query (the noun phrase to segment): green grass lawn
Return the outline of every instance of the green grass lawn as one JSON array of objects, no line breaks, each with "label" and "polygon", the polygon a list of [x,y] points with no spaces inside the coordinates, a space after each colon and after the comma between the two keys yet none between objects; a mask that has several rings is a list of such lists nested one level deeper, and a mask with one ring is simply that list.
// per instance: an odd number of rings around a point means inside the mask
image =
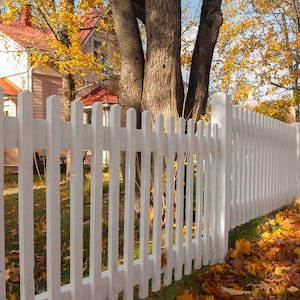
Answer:
[{"label": "green grass lawn", "polygon": [[[5,174],[5,190],[4,194],[5,212],[5,229],[6,269],[10,270],[10,277],[7,283],[7,291],[8,295],[16,295],[17,299],[19,298],[19,262],[18,209],[17,174]],[[34,228],[35,272],[35,283],[36,293],[40,293],[46,289],[46,195],[45,182],[39,180],[35,175],[34,180]],[[70,205],[69,188],[62,184],[60,192],[61,198],[61,267],[62,272],[61,285],[69,283],[70,279],[70,250],[69,246],[70,236]],[[88,172],[84,181],[83,212],[83,254],[84,276],[88,276],[89,270],[89,253],[90,215],[90,175]],[[102,225],[103,229],[103,238],[102,251],[103,269],[106,269],[107,259],[108,209],[108,175],[104,172],[103,193],[103,221]],[[120,211],[123,211],[124,202],[123,191],[123,185],[121,182],[120,201]],[[122,236],[123,224],[122,214],[121,213],[120,230],[120,236]],[[123,241],[121,237],[120,242],[120,260],[122,257],[122,251]],[[61,178],[62,183],[65,178]]]},{"label": "green grass lawn", "polygon": [[[18,235],[18,207],[17,178],[17,174],[7,174],[5,177],[5,191],[4,195],[5,205],[6,269],[10,269],[10,276],[7,282],[7,291],[8,295],[15,295],[19,300],[19,254],[18,250],[19,246]],[[36,177],[34,177],[34,216],[35,264],[35,274],[36,294],[46,290],[46,196],[45,181],[41,181]],[[62,273],[61,278],[61,285],[69,283],[70,279],[70,251],[69,247],[70,233],[70,206],[69,189],[63,184],[61,184],[61,266]],[[83,256],[84,276],[88,276],[89,272],[89,258],[90,208],[90,175],[88,172],[84,183],[84,208],[83,213],[84,217],[83,240]],[[177,294],[185,287],[196,287],[196,280],[197,276],[201,270],[193,272],[191,276],[186,276],[180,281],[175,283],[168,287],[164,288],[159,293],[150,293],[149,299],[175,299]],[[102,256],[103,262],[102,267],[104,271],[107,266],[107,244],[108,222],[108,197],[109,179],[107,169],[104,173],[103,192],[103,216],[102,225],[103,229]],[[230,246],[234,245],[235,240],[243,237],[250,239],[256,237],[256,229],[258,225],[265,222],[265,218],[258,218],[230,232]],[[122,262],[123,242],[123,231],[124,219],[123,215],[124,207],[124,186],[121,182],[120,195],[120,221],[119,225],[120,231],[119,252],[120,262]],[[137,258],[139,250],[138,239],[138,231],[135,230],[136,237],[135,252],[135,258]],[[13,192],[7,193],[8,189]],[[62,183],[65,178],[61,178]],[[151,244],[149,247],[151,253]]]}]

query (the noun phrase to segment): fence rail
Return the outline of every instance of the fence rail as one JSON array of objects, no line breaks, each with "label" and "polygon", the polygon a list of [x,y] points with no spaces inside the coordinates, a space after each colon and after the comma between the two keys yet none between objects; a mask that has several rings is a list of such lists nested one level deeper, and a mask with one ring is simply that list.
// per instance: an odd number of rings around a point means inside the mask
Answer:
[{"label": "fence rail", "polygon": [[[121,127],[120,106],[111,107],[111,121],[108,127],[103,126],[101,104],[93,105],[91,124],[83,124],[83,107],[80,101],[72,102],[71,122],[60,121],[60,101],[58,97],[52,96],[47,99],[47,117],[44,121],[32,118],[32,94],[24,91],[19,94],[18,105],[19,117],[5,117],[0,113],[0,188],[3,192],[3,154],[5,148],[18,148],[19,156],[18,180],[19,184],[19,242],[20,292],[21,299],[117,299],[121,292],[124,299],[133,299],[134,287],[138,287],[139,298],[147,297],[151,278],[151,291],[160,290],[162,275],[165,285],[182,278],[183,274],[190,274],[193,266],[197,268],[223,259],[228,247],[228,231],[232,228],[287,204],[299,193],[299,126],[285,124],[229,104],[229,98],[223,93],[214,94],[211,124],[198,122],[195,129],[194,121],[178,119],[178,129],[172,116],[165,121],[162,115],[156,116],[155,127],[151,129],[151,116],[149,112],[142,113],[142,129],[136,129],[136,115],[133,109],[127,111],[125,128]],[[47,291],[35,296],[34,267],[34,209],[33,196],[32,153],[40,148],[46,150],[47,168],[46,176],[47,264]],[[60,154],[62,149],[69,149],[71,154],[70,201],[70,283],[61,287],[61,235]],[[89,276],[83,277],[83,167],[82,154],[84,150],[90,150],[92,154],[90,189]],[[107,263],[104,271],[102,254],[104,206],[102,157],[104,150],[110,151],[108,210],[108,252]],[[5,299],[5,250],[4,197],[0,197],[0,299]],[[125,182],[124,197],[120,193],[120,151],[125,151]],[[135,187],[137,166],[140,170],[140,189],[137,196]],[[140,214],[136,224],[135,200],[139,198]],[[138,254],[134,254],[135,234],[138,230]],[[121,214],[124,221],[124,231],[119,230]],[[120,238],[123,243],[120,262]],[[0,112],[4,102],[0,101]],[[140,166],[136,163],[139,156]]]}]

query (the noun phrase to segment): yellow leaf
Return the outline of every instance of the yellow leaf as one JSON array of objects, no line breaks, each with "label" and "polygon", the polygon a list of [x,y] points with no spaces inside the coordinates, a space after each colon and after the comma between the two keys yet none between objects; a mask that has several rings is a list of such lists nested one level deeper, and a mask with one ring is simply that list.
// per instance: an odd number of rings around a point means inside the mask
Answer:
[{"label": "yellow leaf", "polygon": [[283,287],[276,286],[276,288],[272,288],[271,290],[274,295],[281,295],[285,292],[285,288]]},{"label": "yellow leaf", "polygon": [[235,259],[233,258],[237,258],[239,251],[236,249],[232,249],[232,251],[230,251],[230,258]]},{"label": "yellow leaf", "polygon": [[193,296],[191,290],[185,290],[183,294],[184,295],[180,295],[176,297],[176,300],[193,300]]},{"label": "yellow leaf", "polygon": [[264,232],[262,233],[262,237],[264,240],[268,240],[270,237],[270,233],[268,232]]},{"label": "yellow leaf", "polygon": [[9,268],[5,270],[5,281],[9,280],[10,276],[10,274],[11,270]]},{"label": "yellow leaf", "polygon": [[242,239],[240,239],[235,242],[235,249],[241,253],[246,255],[250,255],[251,245],[249,241]]},{"label": "yellow leaf", "polygon": [[294,253],[298,256],[298,259],[300,259],[300,248],[298,247],[294,249]]}]

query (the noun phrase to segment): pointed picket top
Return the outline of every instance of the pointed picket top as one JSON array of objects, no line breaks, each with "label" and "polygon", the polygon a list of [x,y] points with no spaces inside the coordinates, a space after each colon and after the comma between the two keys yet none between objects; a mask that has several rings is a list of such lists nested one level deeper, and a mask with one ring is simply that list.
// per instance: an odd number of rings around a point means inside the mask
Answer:
[{"label": "pointed picket top", "polygon": [[60,143],[61,139],[60,120],[60,98],[57,96],[51,96],[47,98],[47,110],[46,114],[47,126],[47,165],[46,188],[46,207],[47,205],[46,213],[47,227],[48,229],[46,233],[47,239],[47,288],[49,295],[49,299],[53,300],[60,298],[60,291],[61,275],[60,271],[61,251],[60,216],[61,213],[60,208],[60,150],[61,148]]},{"label": "pointed picket top", "polygon": [[20,274],[20,295],[22,299],[33,299],[35,294],[34,279],[34,242],[33,195],[33,162],[32,158],[33,152],[33,103],[32,94],[28,91],[21,91],[18,96],[18,156],[19,162],[18,177],[19,199],[19,228]]}]

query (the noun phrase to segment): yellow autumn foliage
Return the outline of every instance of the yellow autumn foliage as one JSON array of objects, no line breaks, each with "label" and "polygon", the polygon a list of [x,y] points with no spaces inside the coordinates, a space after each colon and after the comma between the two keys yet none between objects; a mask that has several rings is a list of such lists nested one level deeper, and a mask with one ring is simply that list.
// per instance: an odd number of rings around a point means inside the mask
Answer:
[{"label": "yellow autumn foliage", "polygon": [[251,247],[251,245],[249,241],[242,239],[238,239],[240,240],[236,240],[235,245],[235,249],[240,253],[246,255],[250,255]]},{"label": "yellow autumn foliage", "polygon": [[299,65],[300,45],[298,20],[299,14],[299,4],[294,0],[287,0],[283,1],[277,0],[271,1],[259,0],[255,1],[249,0],[225,0],[223,4],[223,24],[221,28],[216,49],[215,58],[213,68],[213,84],[220,90],[230,93],[233,97],[234,103],[242,103],[249,100],[256,99],[272,99],[269,95],[286,95],[294,97],[294,101],[299,102],[299,87],[297,87],[299,80]]},{"label": "yellow autumn foliage", "polygon": [[[82,44],[82,33],[86,30],[94,30],[103,33],[107,37],[113,26],[113,22],[107,6],[102,0],[83,0],[75,2],[74,6],[70,4],[70,1],[62,0],[58,1],[46,0],[35,0],[30,1],[32,14],[31,21],[33,26],[52,33],[49,36],[49,45],[47,50],[33,46],[30,50],[30,59],[33,66],[36,67],[40,66],[44,68],[54,67],[60,74],[70,75],[76,75],[76,78],[86,77],[87,71],[101,78],[103,71],[112,66],[103,65],[103,61],[97,58],[92,51],[86,51]],[[4,11],[1,15],[4,24],[8,24],[18,18],[19,15],[27,2],[23,0],[10,1],[2,0],[1,3]],[[107,51],[107,48],[101,48],[101,51]]]},{"label": "yellow autumn foliage", "polygon": [[295,107],[295,101],[291,98],[285,98],[287,99],[282,99],[275,101],[263,101],[259,103],[255,106],[253,108],[254,111],[259,113],[276,119],[285,122],[289,122],[293,121],[293,118],[291,110],[294,105]]}]

